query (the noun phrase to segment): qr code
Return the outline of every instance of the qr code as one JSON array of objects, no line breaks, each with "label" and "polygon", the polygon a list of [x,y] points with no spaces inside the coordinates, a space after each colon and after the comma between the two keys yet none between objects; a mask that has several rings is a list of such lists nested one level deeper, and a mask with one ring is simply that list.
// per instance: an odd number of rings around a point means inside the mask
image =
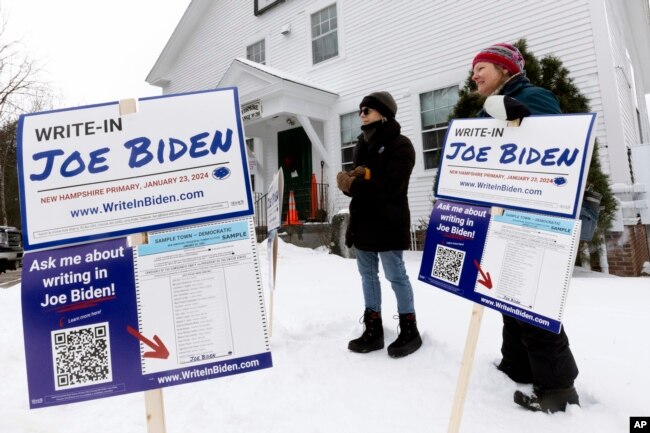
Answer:
[{"label": "qr code", "polygon": [[454,249],[438,244],[437,246],[431,275],[435,278],[445,281],[458,286],[465,256],[465,251]]},{"label": "qr code", "polygon": [[112,374],[110,354],[109,322],[103,322],[84,327],[79,327],[52,331],[51,335],[53,348],[52,352],[54,369],[55,385],[56,390],[70,389],[94,384],[98,384],[112,381]]}]

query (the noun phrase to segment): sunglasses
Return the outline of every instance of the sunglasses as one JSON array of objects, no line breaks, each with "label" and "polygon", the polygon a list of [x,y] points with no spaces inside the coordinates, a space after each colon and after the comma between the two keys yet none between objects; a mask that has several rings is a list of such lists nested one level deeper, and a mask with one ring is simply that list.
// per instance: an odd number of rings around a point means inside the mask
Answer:
[{"label": "sunglasses", "polygon": [[362,114],[367,116],[373,109],[366,107],[364,107],[359,110],[359,116],[363,115]]}]

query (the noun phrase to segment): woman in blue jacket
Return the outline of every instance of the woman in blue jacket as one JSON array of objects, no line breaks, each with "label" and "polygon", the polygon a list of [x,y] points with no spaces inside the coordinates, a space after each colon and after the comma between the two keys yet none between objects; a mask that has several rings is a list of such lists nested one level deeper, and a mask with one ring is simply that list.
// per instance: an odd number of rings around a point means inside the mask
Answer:
[{"label": "woman in blue jacket", "polygon": [[[574,385],[574,381],[578,374],[578,369],[569,345],[568,338],[563,326],[559,335],[508,316],[503,315],[503,328],[502,359],[497,368],[518,383],[533,383],[533,393],[529,395],[519,391],[515,391],[514,398],[516,403],[530,410],[549,412],[564,411],[567,404],[579,404],[579,398]],[[530,114],[561,114],[559,103],[553,93],[546,89],[532,85],[525,75],[523,57],[517,48],[509,44],[500,43],[481,50],[475,57],[472,64],[473,72],[472,79],[478,87],[477,91],[481,96],[502,95],[513,98],[527,107]],[[477,115],[487,117],[486,112],[482,110]]]}]

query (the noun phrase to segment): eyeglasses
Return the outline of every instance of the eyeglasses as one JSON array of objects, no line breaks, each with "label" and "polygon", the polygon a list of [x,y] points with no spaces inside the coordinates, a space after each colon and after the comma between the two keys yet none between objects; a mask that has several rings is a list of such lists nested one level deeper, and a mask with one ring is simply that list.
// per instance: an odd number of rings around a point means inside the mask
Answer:
[{"label": "eyeglasses", "polygon": [[372,109],[367,107],[362,107],[359,112],[359,116],[363,115],[362,114],[367,116],[370,112],[370,111],[374,109]]}]

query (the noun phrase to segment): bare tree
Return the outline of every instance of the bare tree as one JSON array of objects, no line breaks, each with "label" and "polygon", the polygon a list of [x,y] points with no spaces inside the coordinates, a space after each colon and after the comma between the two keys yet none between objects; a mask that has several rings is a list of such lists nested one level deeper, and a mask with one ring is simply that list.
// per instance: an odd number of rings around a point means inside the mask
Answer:
[{"label": "bare tree", "polygon": [[[10,182],[10,176],[16,176],[16,131],[17,121],[9,121],[0,127],[0,223],[3,225],[9,225],[7,207],[7,202],[11,200],[17,203],[18,191],[17,182]],[[11,225],[17,225],[13,220]]]},{"label": "bare tree", "polygon": [[[7,174],[15,175],[16,157],[16,127],[18,116],[24,113],[39,111],[46,108],[51,100],[51,93],[48,86],[43,82],[39,80],[40,72],[35,61],[26,55],[24,47],[17,41],[7,41],[6,32],[7,19],[3,16],[0,20],[0,222],[7,226],[7,204],[8,194],[12,196],[8,198],[15,203],[17,196],[17,190],[7,191]],[[10,183],[15,186],[15,181]]]}]

